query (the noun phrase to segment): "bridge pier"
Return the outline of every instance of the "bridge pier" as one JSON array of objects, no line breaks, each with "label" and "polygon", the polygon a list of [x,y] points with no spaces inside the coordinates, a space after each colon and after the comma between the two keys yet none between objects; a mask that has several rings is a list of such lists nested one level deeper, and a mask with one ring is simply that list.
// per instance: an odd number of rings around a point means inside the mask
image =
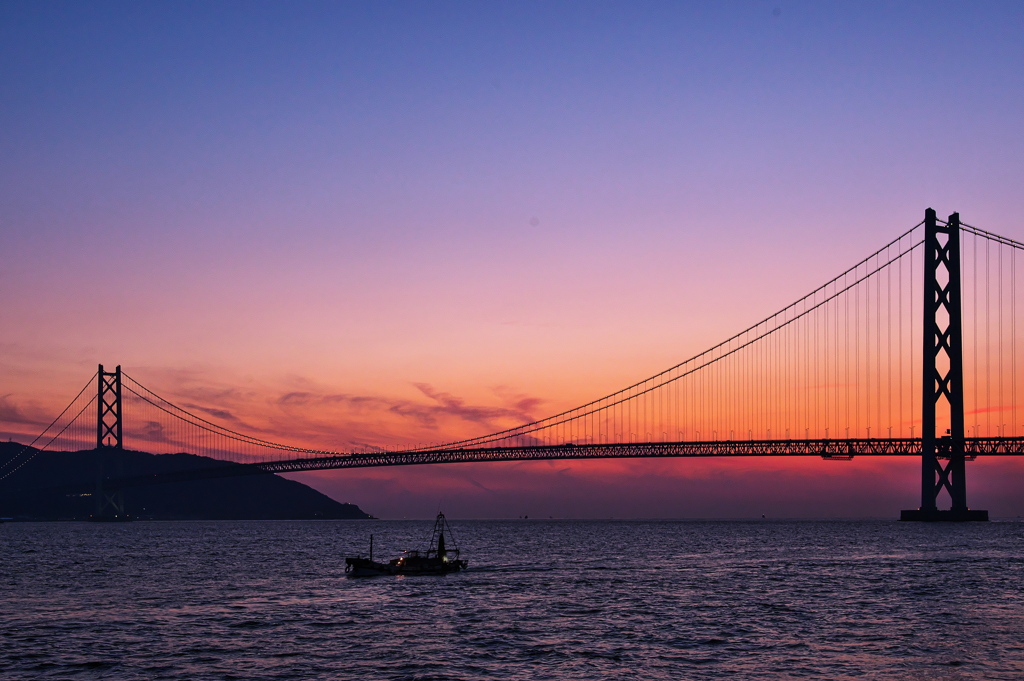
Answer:
[{"label": "bridge pier", "polygon": [[95,512],[90,519],[94,521],[121,521],[129,519],[125,511],[123,489],[108,490],[105,485],[106,473],[105,468],[113,464],[115,477],[124,477],[124,471],[121,375],[121,367],[117,366],[114,372],[105,372],[103,365],[99,365],[98,373],[97,416],[97,476],[94,494],[95,502]]},{"label": "bridge pier", "polygon": [[987,510],[976,510],[968,509],[961,511],[932,509],[927,511],[920,509],[913,509],[909,510],[901,510],[900,521],[949,522],[980,521],[989,521],[989,514]]},{"label": "bridge pier", "polygon": [[[966,498],[964,431],[964,400],[960,236],[959,213],[950,214],[947,225],[938,225],[935,210],[928,208],[925,217],[924,257],[923,360],[922,441],[922,499],[920,508],[901,512],[901,521],[988,521],[988,512],[968,509]],[[936,438],[937,407],[944,401],[948,409],[950,426],[945,437]],[[944,488],[952,501],[950,510],[938,510],[936,501]]]}]

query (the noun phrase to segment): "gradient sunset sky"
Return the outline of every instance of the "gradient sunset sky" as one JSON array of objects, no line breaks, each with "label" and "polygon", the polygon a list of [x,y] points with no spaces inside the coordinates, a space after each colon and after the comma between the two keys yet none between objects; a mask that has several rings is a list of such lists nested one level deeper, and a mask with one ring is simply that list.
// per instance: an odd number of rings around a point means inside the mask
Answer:
[{"label": "gradient sunset sky", "polygon": [[[282,440],[335,449],[373,436],[388,445],[457,438],[492,415],[539,417],[598,397],[689,357],[806,293],[918,222],[928,206],[997,233],[1024,241],[1024,7],[1020,2],[428,2],[6,2],[0,10],[0,430],[13,436],[50,421],[101,363],[120,366],[168,398],[198,401],[249,422],[279,424]],[[452,517],[610,517],[885,516],[918,505],[918,461],[640,461],[462,465],[303,474],[297,478],[381,517],[429,517],[441,503]],[[1021,515],[1024,464],[1011,460],[970,464],[969,501],[998,515]],[[442,416],[434,430],[389,422],[337,395],[431,411]]]}]

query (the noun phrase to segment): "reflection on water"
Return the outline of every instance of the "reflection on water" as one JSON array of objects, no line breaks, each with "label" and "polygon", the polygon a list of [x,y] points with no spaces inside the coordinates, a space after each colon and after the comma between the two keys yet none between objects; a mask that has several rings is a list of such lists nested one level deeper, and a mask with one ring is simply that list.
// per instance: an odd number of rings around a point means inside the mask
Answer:
[{"label": "reflection on water", "polygon": [[346,579],[343,556],[366,551],[369,532],[375,534],[375,554],[383,557],[424,544],[433,520],[393,522],[251,522],[92,524],[7,524],[0,526],[0,668],[3,679],[586,679],[609,678],[1024,679],[1024,523],[946,525],[885,522],[797,522],[451,521],[470,570],[442,577]]}]

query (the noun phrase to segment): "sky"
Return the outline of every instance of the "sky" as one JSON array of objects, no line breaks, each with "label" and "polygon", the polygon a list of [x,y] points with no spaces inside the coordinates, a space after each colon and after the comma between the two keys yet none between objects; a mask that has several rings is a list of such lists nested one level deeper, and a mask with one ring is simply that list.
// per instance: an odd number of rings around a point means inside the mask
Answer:
[{"label": "sky", "polygon": [[[202,398],[209,407],[280,426],[280,439],[327,447],[359,436],[397,444],[478,434],[480,410],[537,418],[605,394],[692,356],[816,287],[915,224],[927,208],[1024,241],[1024,6],[1013,2],[489,2],[7,2],[0,7],[0,431],[59,412],[99,364],[116,365],[169,399]],[[918,504],[916,461],[763,461],[641,461],[452,465],[301,474],[299,479],[381,517],[429,517],[443,504],[452,517],[743,517],[892,516]],[[1008,481],[1024,479],[1024,465],[1012,460],[971,463],[968,500],[999,515],[1021,515],[1024,503]],[[446,414],[433,431],[322,406],[339,393]]]}]

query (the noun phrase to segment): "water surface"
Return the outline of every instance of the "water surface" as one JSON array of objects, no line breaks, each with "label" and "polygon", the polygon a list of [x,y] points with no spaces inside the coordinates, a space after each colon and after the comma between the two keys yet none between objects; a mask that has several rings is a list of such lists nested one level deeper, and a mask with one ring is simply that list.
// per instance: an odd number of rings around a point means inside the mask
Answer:
[{"label": "water surface", "polygon": [[5,679],[763,679],[1024,679],[1024,523],[922,524],[887,521],[810,522],[600,521],[449,521],[471,570],[442,577],[345,578],[343,556],[365,551],[372,531],[377,558],[422,546],[433,524],[427,521],[27,523],[0,524],[0,676]]}]

